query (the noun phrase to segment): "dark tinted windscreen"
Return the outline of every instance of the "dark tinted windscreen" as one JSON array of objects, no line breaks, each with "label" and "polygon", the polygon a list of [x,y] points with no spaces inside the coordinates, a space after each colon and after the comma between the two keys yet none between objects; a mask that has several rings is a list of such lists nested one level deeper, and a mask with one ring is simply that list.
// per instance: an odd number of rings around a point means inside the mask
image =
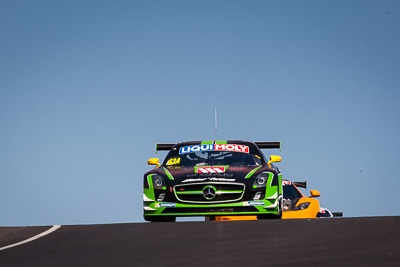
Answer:
[{"label": "dark tinted windscreen", "polygon": [[286,184],[286,186],[284,183],[283,188],[283,198],[286,199],[290,199],[301,198],[302,196],[298,190],[291,184],[290,185]]},{"label": "dark tinted windscreen", "polygon": [[225,151],[204,151],[200,152],[196,152],[181,154],[173,157],[167,158],[166,163],[167,166],[180,166],[185,167],[209,165],[219,165],[242,166],[257,166],[262,164],[261,159],[254,155],[246,153]]}]

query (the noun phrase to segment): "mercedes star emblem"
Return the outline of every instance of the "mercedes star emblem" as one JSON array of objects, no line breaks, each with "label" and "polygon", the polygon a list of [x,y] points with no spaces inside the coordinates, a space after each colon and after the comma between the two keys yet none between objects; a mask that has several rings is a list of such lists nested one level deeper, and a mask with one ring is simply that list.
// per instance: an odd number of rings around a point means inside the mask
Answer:
[{"label": "mercedes star emblem", "polygon": [[214,199],[214,198],[216,195],[216,189],[212,186],[209,185],[209,186],[204,187],[203,190],[203,195],[205,199],[210,200]]}]

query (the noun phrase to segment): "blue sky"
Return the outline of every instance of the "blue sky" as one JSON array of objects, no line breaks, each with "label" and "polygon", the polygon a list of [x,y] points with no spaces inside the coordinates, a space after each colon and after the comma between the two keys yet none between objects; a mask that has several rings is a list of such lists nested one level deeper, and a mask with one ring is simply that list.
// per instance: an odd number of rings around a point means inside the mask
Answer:
[{"label": "blue sky", "polygon": [[264,151],[282,156],[281,168],[284,178],[292,180],[307,180],[309,188],[321,191],[320,205],[335,211],[342,211],[348,217],[400,215],[398,200],[399,176],[398,172],[400,125],[400,3],[396,1],[21,1],[0,1],[0,210],[0,226],[142,222],[142,175],[152,168],[146,164],[148,158],[166,156],[154,152],[155,143],[214,139],[214,108],[218,110],[218,140],[239,139],[257,141],[282,141],[282,151]]}]

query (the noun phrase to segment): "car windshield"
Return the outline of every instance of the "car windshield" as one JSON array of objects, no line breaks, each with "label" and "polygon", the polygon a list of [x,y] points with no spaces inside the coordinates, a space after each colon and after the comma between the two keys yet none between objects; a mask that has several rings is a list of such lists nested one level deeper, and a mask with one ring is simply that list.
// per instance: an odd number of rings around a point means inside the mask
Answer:
[{"label": "car windshield", "polygon": [[300,192],[290,183],[291,184],[285,184],[284,182],[283,187],[283,198],[286,199],[290,199],[301,198],[302,196]]},{"label": "car windshield", "polygon": [[261,157],[247,153],[227,151],[203,151],[199,152],[195,152],[176,155],[172,157],[166,159],[166,166],[179,166],[183,167],[204,166],[222,165],[239,166],[258,166],[262,164]]}]

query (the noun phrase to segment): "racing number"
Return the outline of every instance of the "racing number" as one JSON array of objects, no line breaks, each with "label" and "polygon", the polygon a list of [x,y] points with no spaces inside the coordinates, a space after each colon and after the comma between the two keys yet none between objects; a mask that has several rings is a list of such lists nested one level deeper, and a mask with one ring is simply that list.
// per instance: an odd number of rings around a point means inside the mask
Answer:
[{"label": "racing number", "polygon": [[178,165],[180,162],[180,157],[176,158],[172,158],[168,160],[167,165]]}]

